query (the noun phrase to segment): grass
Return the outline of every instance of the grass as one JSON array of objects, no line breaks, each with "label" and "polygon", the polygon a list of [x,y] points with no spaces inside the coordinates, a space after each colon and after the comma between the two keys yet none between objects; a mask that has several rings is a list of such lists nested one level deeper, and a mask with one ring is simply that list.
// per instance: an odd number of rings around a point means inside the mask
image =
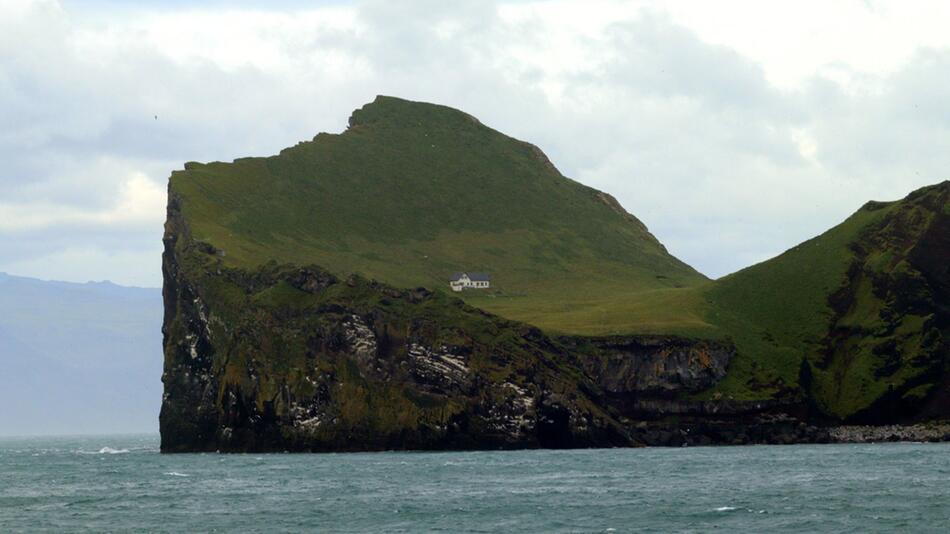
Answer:
[{"label": "grass", "polygon": [[721,328],[737,345],[739,356],[733,364],[737,371],[719,385],[719,391],[741,398],[756,395],[762,384],[774,383],[778,386],[797,386],[802,358],[817,351],[827,332],[833,312],[828,303],[828,296],[843,285],[854,255],[849,247],[869,225],[886,217],[888,209],[873,211],[860,211],[839,225],[820,236],[805,242],[768,261],[749,267],[719,280],[706,290],[707,320]]},{"label": "grass", "polygon": [[706,319],[704,293],[708,287],[708,283],[687,288],[641,289],[618,285],[602,292],[587,291],[582,287],[564,288],[560,300],[552,302],[546,297],[537,298],[529,295],[475,294],[465,298],[469,304],[503,316],[537,325],[553,333],[602,336],[601,335],[650,333],[676,334],[691,337],[721,337],[721,330]]},{"label": "grass", "polygon": [[[470,292],[462,296],[512,318],[525,319],[535,310],[568,305],[591,311],[560,317],[550,313],[535,316],[539,326],[575,332],[605,329],[594,301],[604,296],[620,303],[619,295],[691,286],[706,282],[705,277],[669,254],[639,220],[622,210],[611,197],[562,176],[537,148],[490,129],[464,113],[446,107],[382,97],[353,114],[350,128],[340,135],[323,134],[269,158],[243,158],[231,163],[190,164],[172,176],[170,189],[179,196],[194,238],[221,250],[227,267],[253,268],[273,259],[280,263],[317,264],[339,274],[354,273],[400,287],[447,288],[448,275],[460,270],[491,272],[496,291],[519,298],[487,300]],[[613,313],[608,327],[619,330],[644,328]],[[695,315],[682,319],[684,327],[697,323]]]},{"label": "grass", "polygon": [[[778,393],[784,389],[798,388],[803,365],[809,365],[812,379],[810,394],[821,411],[839,418],[848,418],[868,409],[888,391],[911,388],[939,363],[934,357],[940,350],[924,341],[925,334],[934,328],[928,322],[935,297],[925,289],[914,291],[912,287],[929,287],[909,259],[925,264],[932,248],[921,244],[941,210],[946,216],[950,191],[950,181],[912,193],[902,202],[870,203],[841,224],[775,258],[733,274],[704,287],[707,322],[717,326],[721,334],[733,339],[738,350],[727,377],[705,396],[718,393],[740,398],[754,398],[766,392]],[[840,301],[839,310],[831,308],[834,300]],[[888,370],[889,361],[899,362]]]},{"label": "grass", "polygon": [[[726,378],[702,396],[724,395],[741,399],[769,398],[801,390],[800,377],[806,370],[813,383],[805,386],[824,411],[844,418],[866,408],[886,391],[911,384],[917,397],[926,385],[915,385],[931,347],[924,342],[925,316],[907,312],[887,322],[895,298],[881,295],[881,280],[900,280],[896,287],[922,287],[910,254],[937,214],[948,215],[948,182],[912,193],[902,202],[870,203],[839,225],[775,258],[712,282],[668,253],[640,221],[623,210],[610,196],[562,176],[536,147],[494,131],[459,110],[380,96],[356,112],[342,135],[321,134],[269,158],[243,158],[230,163],[191,164],[171,176],[170,190],[179,199],[194,240],[213,246],[224,268],[257,269],[268,263],[319,265],[340,276],[354,273],[398,287],[425,287],[447,291],[447,277],[454,271],[486,271],[493,275],[493,289],[461,293],[467,304],[556,333],[588,335],[655,333],[733,340],[738,350]],[[293,303],[298,297],[291,288],[276,287],[257,297],[262,304]],[[899,371],[882,374],[890,345],[908,356]],[[848,309],[832,309],[833,296],[843,291]],[[844,333],[842,340],[829,342],[832,327]]]}]

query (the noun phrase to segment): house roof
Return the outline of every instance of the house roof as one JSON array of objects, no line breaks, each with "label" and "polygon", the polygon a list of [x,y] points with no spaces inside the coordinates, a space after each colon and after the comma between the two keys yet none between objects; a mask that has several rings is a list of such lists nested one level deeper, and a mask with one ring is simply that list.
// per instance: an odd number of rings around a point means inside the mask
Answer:
[{"label": "house roof", "polygon": [[464,276],[468,276],[469,279],[473,281],[491,281],[491,275],[487,273],[477,272],[454,272],[450,278],[450,282],[454,282],[460,280]]}]

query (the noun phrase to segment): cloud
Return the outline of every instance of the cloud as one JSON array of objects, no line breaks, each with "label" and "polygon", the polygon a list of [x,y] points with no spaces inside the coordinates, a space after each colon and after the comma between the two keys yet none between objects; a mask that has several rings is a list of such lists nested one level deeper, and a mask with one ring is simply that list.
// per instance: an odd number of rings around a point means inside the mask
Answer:
[{"label": "cloud", "polygon": [[[950,81],[945,74],[950,68],[950,49],[921,49],[899,70],[888,76],[875,79],[868,84],[875,89],[848,94],[840,86],[824,83],[809,93],[810,101],[814,107],[823,107],[824,114],[812,121],[812,129],[817,148],[817,156],[835,173],[853,180],[859,180],[882,194],[897,195],[907,183],[919,180],[936,181],[950,175],[950,163],[946,148],[950,142]],[[824,106],[821,101],[837,102],[836,106]]]},{"label": "cloud", "polygon": [[[779,252],[837,223],[869,198],[892,199],[947,176],[950,87],[943,74],[950,65],[950,37],[923,4],[843,2],[764,7],[760,2],[672,3],[615,0],[510,2],[339,2],[313,7],[299,1],[261,7],[246,3],[196,8],[181,4],[131,5],[105,1],[0,1],[0,243],[0,271],[81,281],[86,277],[150,285],[160,284],[160,240],[166,179],[181,163],[271,154],[322,131],[342,131],[350,111],[384,93],[462,108],[492,127],[541,146],[565,175],[610,192],[647,224],[672,252],[711,276],[719,276]],[[836,29],[840,19],[853,26],[846,36]]]},{"label": "cloud", "polygon": [[98,210],[48,202],[18,203],[0,202],[0,226],[9,234],[46,229],[53,227],[102,226],[120,226],[139,225],[154,228],[162,224],[162,214],[166,201],[166,191],[139,171],[133,171],[120,183],[117,197],[114,205]]}]

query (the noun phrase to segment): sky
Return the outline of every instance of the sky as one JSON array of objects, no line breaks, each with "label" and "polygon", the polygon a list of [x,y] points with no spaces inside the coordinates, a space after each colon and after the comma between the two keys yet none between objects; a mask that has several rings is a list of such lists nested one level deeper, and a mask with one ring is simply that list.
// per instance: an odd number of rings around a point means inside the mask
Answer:
[{"label": "sky", "polygon": [[493,128],[540,146],[564,175],[614,195],[626,209],[641,219],[672,253],[711,277],[718,277],[773,256],[837,224],[869,200],[893,200],[950,176],[950,2],[850,1],[827,2],[554,0],[550,1],[160,2],[0,0],[0,271],[23,276],[80,282],[107,279],[124,285],[161,286],[160,252],[167,177],[187,161],[229,161],[237,157],[270,155],[320,132],[342,132],[350,113],[380,93],[461,108]]}]

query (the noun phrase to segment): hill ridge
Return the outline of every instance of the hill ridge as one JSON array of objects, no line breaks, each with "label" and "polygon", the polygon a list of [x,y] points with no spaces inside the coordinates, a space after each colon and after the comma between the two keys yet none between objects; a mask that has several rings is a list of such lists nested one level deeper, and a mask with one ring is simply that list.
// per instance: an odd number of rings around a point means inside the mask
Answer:
[{"label": "hill ridge", "polygon": [[339,134],[321,133],[273,156],[237,159],[232,163],[189,164],[172,174],[169,191],[181,201],[194,236],[222,254],[225,266],[254,266],[265,260],[321,265],[338,275],[356,273],[401,287],[448,288],[448,276],[459,269],[492,272],[496,282],[492,291],[462,295],[478,301],[478,305],[516,319],[531,320],[533,311],[554,300],[588,300],[591,296],[638,290],[683,287],[705,282],[706,277],[672,255],[636,216],[626,211],[613,196],[563,176],[538,147],[496,131],[466,113],[445,106],[381,96],[352,113],[348,128]]}]

